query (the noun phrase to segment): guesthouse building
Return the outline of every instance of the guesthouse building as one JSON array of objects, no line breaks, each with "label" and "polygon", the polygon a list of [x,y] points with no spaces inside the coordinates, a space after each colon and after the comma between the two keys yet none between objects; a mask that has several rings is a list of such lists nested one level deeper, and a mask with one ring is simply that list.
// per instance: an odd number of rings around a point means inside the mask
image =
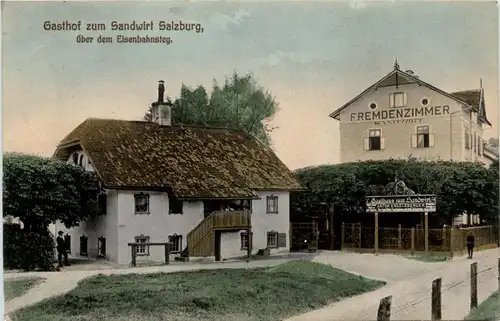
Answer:
[{"label": "guesthouse building", "polygon": [[[159,82],[157,102],[153,103],[152,122],[89,118],[79,125],[60,142],[53,157],[96,173],[105,191],[104,204],[105,214],[97,219],[83,222],[76,228],[67,229],[58,221],[53,228],[57,231],[63,230],[69,242],[70,257],[102,258],[118,264],[128,264],[131,260],[130,243],[156,243],[169,242],[171,257],[180,256],[193,258],[207,257],[219,260],[241,257],[266,249],[272,253],[289,252],[289,192],[302,188],[291,171],[281,162],[271,149],[243,131],[223,128],[214,128],[171,124],[172,105],[164,101],[164,84]],[[163,261],[165,253],[162,247],[139,245],[137,249],[138,261]]]},{"label": "guesthouse building", "polygon": [[498,155],[486,147],[483,131],[491,126],[486,114],[484,92],[481,82],[478,89],[450,92],[438,88],[424,81],[411,70],[402,71],[396,61],[394,69],[351,100],[329,115],[340,123],[340,157],[342,163],[368,160],[405,159],[412,157],[423,160],[443,160],[480,162],[488,166]]}]

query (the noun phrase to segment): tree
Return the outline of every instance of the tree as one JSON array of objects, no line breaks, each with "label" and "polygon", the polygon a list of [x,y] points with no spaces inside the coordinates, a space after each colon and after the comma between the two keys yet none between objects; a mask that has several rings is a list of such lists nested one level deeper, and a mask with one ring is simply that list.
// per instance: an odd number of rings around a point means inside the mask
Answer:
[{"label": "tree", "polygon": [[418,194],[437,194],[437,212],[450,223],[454,216],[465,212],[473,214],[480,214],[482,218],[489,222],[494,222],[497,216],[498,204],[498,164],[494,175],[494,165],[488,169],[479,164],[467,162],[462,163],[441,161],[427,162],[420,162],[413,159],[403,160],[370,161],[332,165],[325,165],[300,169],[295,172],[300,182],[309,188],[307,192],[293,193],[291,199],[293,216],[302,216],[308,213],[320,211],[323,203],[332,203],[338,205],[345,213],[365,213],[365,195],[383,195],[383,188],[396,177],[404,181],[408,187]]},{"label": "tree", "polygon": [[[207,95],[207,90],[202,86],[192,89],[183,84],[178,98],[173,101],[172,122],[177,124],[223,127],[244,130],[257,138],[265,144],[270,146],[270,134],[274,128],[269,127],[265,122],[271,118],[277,111],[278,105],[271,93],[258,85],[250,73],[242,77],[234,73],[231,79],[227,79],[222,87],[214,79],[211,95]],[[151,121],[152,106],[144,116],[144,120]]]},{"label": "tree", "polygon": [[3,164],[4,175],[3,180],[3,215],[16,217],[23,222],[24,228],[27,232],[37,231],[41,233],[46,233],[49,224],[59,220],[69,228],[88,218],[96,217],[102,214],[99,205],[99,196],[103,193],[98,180],[94,172],[87,172],[83,168],[48,158],[31,155],[9,153],[4,155]]}]

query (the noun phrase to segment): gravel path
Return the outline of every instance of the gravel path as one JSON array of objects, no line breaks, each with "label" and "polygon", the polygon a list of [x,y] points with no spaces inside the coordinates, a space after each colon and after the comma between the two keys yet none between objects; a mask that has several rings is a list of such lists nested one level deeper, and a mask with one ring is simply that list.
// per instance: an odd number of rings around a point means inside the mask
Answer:
[{"label": "gravel path", "polygon": [[378,290],[338,302],[318,310],[290,318],[286,321],[320,321],[343,320],[375,320],[380,299],[392,294],[391,320],[431,320],[431,295],[432,281],[437,278],[442,277],[442,320],[462,320],[469,313],[470,295],[470,263],[478,262],[478,299],[480,303],[498,289],[498,273],[497,268],[500,252],[499,248],[475,253],[474,260],[469,260],[464,257],[441,263],[430,263],[420,262],[390,255],[381,255],[377,256],[365,254],[358,255],[354,254],[331,253],[322,255],[314,260],[369,277],[381,279],[389,282],[386,286]]}]

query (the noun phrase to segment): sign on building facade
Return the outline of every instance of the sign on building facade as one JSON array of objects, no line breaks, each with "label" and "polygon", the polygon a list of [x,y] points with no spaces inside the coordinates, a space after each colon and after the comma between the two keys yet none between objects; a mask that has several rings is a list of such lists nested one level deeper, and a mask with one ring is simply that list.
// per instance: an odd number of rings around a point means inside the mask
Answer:
[{"label": "sign on building facade", "polygon": [[442,106],[434,106],[414,108],[402,108],[386,110],[376,111],[358,112],[350,113],[350,122],[377,121],[388,121],[401,120],[426,117],[445,116],[450,115],[450,107],[446,105]]},{"label": "sign on building facade", "polygon": [[405,183],[397,178],[385,187],[384,192],[385,196],[366,196],[366,213],[403,212],[428,212],[426,213],[436,212],[436,195],[432,194],[416,194],[410,189],[406,187]]}]

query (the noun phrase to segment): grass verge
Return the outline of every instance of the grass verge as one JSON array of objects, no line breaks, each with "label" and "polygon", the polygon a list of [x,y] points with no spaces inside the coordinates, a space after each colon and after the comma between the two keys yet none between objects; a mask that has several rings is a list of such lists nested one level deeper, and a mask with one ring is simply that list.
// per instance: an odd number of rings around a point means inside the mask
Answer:
[{"label": "grass verge", "polygon": [[24,294],[32,288],[46,280],[44,278],[30,277],[27,278],[21,278],[9,279],[4,281],[4,290],[5,300],[7,301],[20,296]]},{"label": "grass verge", "polygon": [[172,320],[182,321],[201,320],[278,320],[324,306],[324,305],[379,288],[384,282],[369,279],[342,271],[323,264],[306,261],[294,261],[269,268],[204,270],[164,274],[98,276],[82,281],[76,288],[65,295],[45,300],[35,305],[19,311],[14,315],[13,321],[39,321],[44,320],[61,321],[106,320],[113,321],[138,320],[143,321]]},{"label": "grass verge", "polygon": [[500,292],[498,291],[493,294],[486,300],[478,306],[478,308],[472,310],[469,314],[464,320],[500,320]]}]

